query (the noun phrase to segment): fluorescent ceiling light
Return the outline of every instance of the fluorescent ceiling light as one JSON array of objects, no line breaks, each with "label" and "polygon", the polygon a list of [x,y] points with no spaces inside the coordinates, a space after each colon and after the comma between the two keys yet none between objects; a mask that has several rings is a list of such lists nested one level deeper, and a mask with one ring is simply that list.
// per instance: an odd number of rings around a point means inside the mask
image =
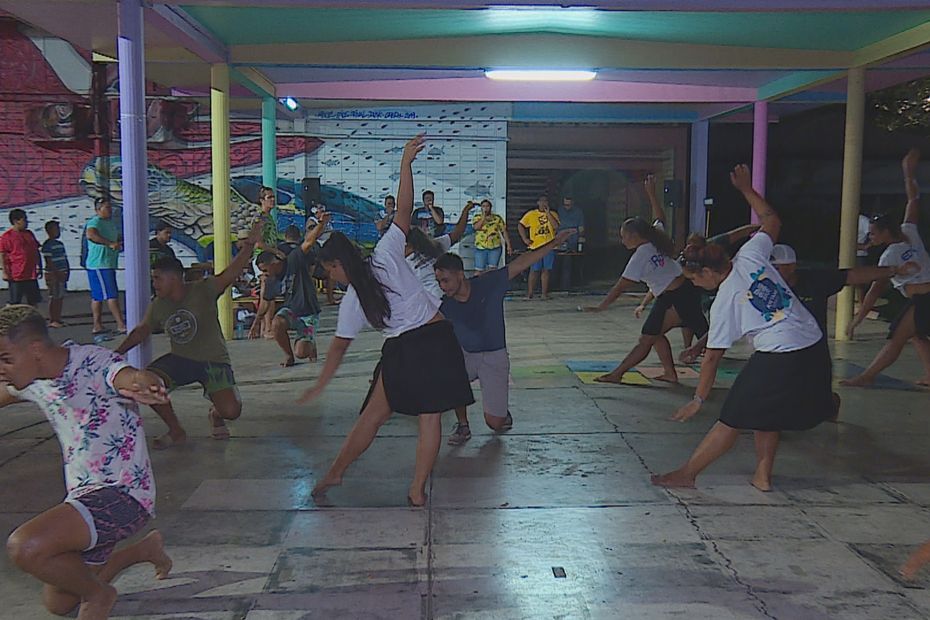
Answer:
[{"label": "fluorescent ceiling light", "polygon": [[596,77],[597,72],[593,70],[485,70],[485,76],[490,79],[497,80],[524,81],[587,81],[592,80]]},{"label": "fluorescent ceiling light", "polygon": [[294,98],[290,97],[280,99],[280,103],[285,106],[288,110],[293,111],[297,110],[300,107],[298,102]]}]

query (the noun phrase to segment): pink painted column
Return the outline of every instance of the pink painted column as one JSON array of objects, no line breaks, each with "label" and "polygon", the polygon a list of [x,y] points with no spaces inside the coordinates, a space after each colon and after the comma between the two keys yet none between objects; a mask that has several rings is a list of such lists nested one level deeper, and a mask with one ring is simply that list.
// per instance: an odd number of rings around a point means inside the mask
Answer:
[{"label": "pink painted column", "polygon": [[[754,105],[753,140],[752,173],[752,186],[760,195],[765,196],[766,186],[766,168],[768,125],[768,101],[757,101]],[[758,216],[751,210],[751,223],[758,223]]]}]

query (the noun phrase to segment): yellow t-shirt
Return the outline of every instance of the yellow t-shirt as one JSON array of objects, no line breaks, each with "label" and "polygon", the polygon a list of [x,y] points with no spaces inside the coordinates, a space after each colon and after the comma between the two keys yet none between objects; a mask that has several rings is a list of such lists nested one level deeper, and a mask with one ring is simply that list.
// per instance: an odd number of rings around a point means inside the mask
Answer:
[{"label": "yellow t-shirt", "polygon": [[524,214],[519,223],[527,228],[529,233],[531,243],[529,249],[536,249],[554,239],[556,231],[559,225],[559,221],[556,213],[551,211],[547,213],[538,209],[534,209]]},{"label": "yellow t-shirt", "polygon": [[[484,224],[481,229],[475,229],[475,247],[479,249],[485,249],[487,250],[499,248],[502,244],[501,235],[506,229],[506,223],[500,215],[492,213],[484,218]],[[481,217],[480,213],[473,218],[473,226]]]}]

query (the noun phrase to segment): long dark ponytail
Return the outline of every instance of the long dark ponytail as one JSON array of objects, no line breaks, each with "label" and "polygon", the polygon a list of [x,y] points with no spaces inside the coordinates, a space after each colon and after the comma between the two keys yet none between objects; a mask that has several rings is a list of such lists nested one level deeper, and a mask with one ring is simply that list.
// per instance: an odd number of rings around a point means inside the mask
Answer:
[{"label": "long dark ponytail", "polygon": [[633,217],[624,221],[621,229],[634,234],[651,243],[657,248],[659,252],[668,257],[674,258],[673,254],[675,250],[674,243],[666,233],[639,217]]},{"label": "long dark ponytail", "polygon": [[443,249],[430,237],[419,228],[412,227],[408,232],[407,241],[415,254],[430,260],[436,259],[444,253]]},{"label": "long dark ponytail", "polygon": [[370,325],[378,330],[386,327],[386,321],[391,317],[391,309],[384,288],[375,276],[370,261],[363,258],[359,250],[343,233],[337,231],[332,233],[330,237],[322,247],[319,258],[320,262],[339,261],[344,269],[350,284],[354,287],[364,313]]}]

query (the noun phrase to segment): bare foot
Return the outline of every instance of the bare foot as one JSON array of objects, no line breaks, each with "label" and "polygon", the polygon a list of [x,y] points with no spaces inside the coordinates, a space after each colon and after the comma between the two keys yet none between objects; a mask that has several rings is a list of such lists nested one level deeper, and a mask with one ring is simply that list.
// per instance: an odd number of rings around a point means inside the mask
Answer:
[{"label": "bare foot", "polygon": [[544,301],[546,301],[550,300],[550,296],[548,295],[542,295],[541,299]]},{"label": "bare foot", "polygon": [[526,296],[522,299],[525,301],[531,301],[535,298],[532,296]]},{"label": "bare foot", "polygon": [[285,361],[280,364],[281,366],[286,368],[288,367],[292,367],[296,364],[295,359],[293,356],[286,358]]},{"label": "bare foot", "polygon": [[759,476],[754,476],[751,482],[752,486],[759,490],[763,492],[769,492],[772,490],[771,479]]},{"label": "bare foot", "polygon": [[185,431],[181,430],[180,433],[174,433],[168,432],[161,436],[157,437],[153,440],[153,447],[157,450],[163,450],[168,448],[186,443],[187,436]]},{"label": "bare foot", "polygon": [[622,376],[618,376],[613,373],[609,373],[598,377],[597,376],[594,380],[601,383],[621,384],[622,380]]},{"label": "bare foot", "polygon": [[671,374],[666,373],[654,378],[658,381],[667,382],[673,384],[679,384],[679,379],[677,373]]},{"label": "bare foot", "polygon": [[651,479],[652,485],[674,488],[695,488],[695,478],[687,475],[678,470],[665,474],[661,475],[653,475]]},{"label": "bare foot", "polygon": [[57,329],[65,327],[64,323],[57,321],[49,321],[48,325],[50,328]]},{"label": "bare foot", "polygon": [[108,584],[101,584],[100,589],[88,598],[84,599],[80,605],[77,620],[107,620],[117,598],[117,590]]},{"label": "bare foot", "polygon": [[211,407],[208,415],[211,423],[211,437],[216,440],[226,440],[230,438],[230,433],[222,417],[218,413],[214,407]]},{"label": "bare foot", "polygon": [[864,375],[859,375],[849,379],[841,380],[840,385],[851,387],[866,387],[871,385],[874,380],[869,378]]},{"label": "bare foot", "polygon": [[834,409],[834,415],[828,420],[835,423],[839,422],[839,417],[841,405],[841,398],[838,393],[834,392],[832,394],[832,400]]},{"label": "bare foot", "polygon": [[327,476],[317,483],[310,494],[315,497],[323,495],[331,488],[342,484],[342,477],[331,477]]},{"label": "bare foot", "polygon": [[930,378],[923,378],[915,381],[915,384],[922,387],[930,387]]},{"label": "bare foot", "polygon": [[407,502],[409,507],[419,508],[425,506],[427,499],[427,495],[422,491],[412,491],[412,490],[408,492],[407,498]]},{"label": "bare foot", "polygon": [[141,552],[146,561],[154,565],[156,575],[156,579],[162,580],[168,577],[173,565],[172,559],[165,553],[163,535],[157,530],[153,530],[139,542]]}]

